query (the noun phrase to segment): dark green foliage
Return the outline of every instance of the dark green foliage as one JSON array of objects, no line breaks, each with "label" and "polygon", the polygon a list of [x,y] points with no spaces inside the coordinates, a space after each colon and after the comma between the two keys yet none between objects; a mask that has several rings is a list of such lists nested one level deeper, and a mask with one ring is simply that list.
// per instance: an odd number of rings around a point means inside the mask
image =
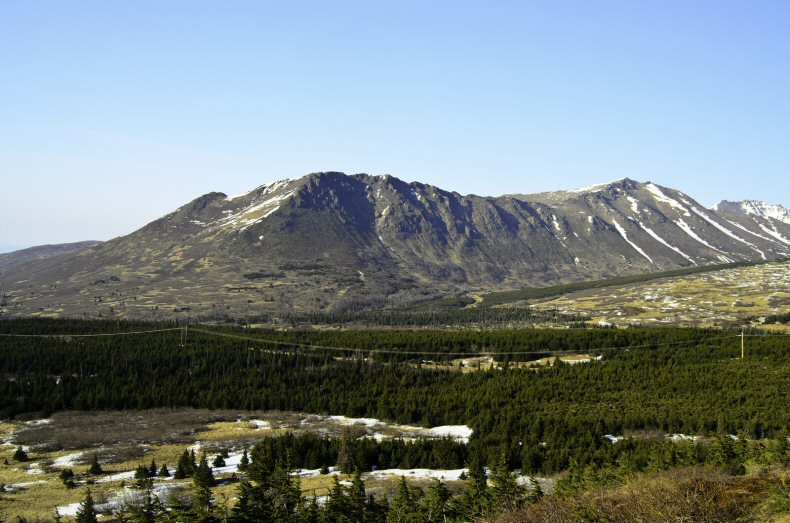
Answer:
[{"label": "dark green foliage", "polygon": [[14,450],[13,458],[14,460],[20,462],[24,462],[28,461],[28,455],[26,451],[21,447],[17,447],[15,451]]},{"label": "dark green foliage", "polygon": [[81,503],[76,515],[75,523],[97,523],[97,514],[92,496],[90,490],[86,489],[85,497]]},{"label": "dark green foliage", "polygon": [[59,477],[65,486],[70,489],[75,487],[74,478],[74,473],[72,469],[62,469],[59,474]]},{"label": "dark green foliage", "polygon": [[98,460],[98,456],[95,452],[91,458],[91,459],[88,471],[89,474],[96,475],[102,474],[102,469]]},{"label": "dark green foliage", "polygon": [[243,449],[243,453],[239,463],[238,470],[242,471],[246,471],[249,467],[250,462],[247,448]]},{"label": "dark green foliage", "polygon": [[262,438],[252,450],[253,470],[250,474],[254,480],[259,473],[256,469],[265,468],[265,474],[269,474],[273,469],[277,456],[291,456],[291,465],[295,468],[315,469],[320,468],[324,474],[329,472],[329,466],[337,465],[339,470],[351,473],[358,469],[365,471],[376,469],[399,468],[429,468],[452,469],[461,468],[467,456],[467,445],[448,438],[436,439],[420,439],[410,442],[399,439],[387,439],[380,441],[370,438],[356,438],[347,433],[340,438],[331,438],[309,433],[298,434],[287,433],[282,435]]},{"label": "dark green foliage", "polygon": [[194,451],[184,450],[184,451],[179,459],[176,470],[174,474],[174,479],[183,479],[187,477],[191,477],[194,473],[197,466],[195,462],[195,458]]},{"label": "dark green foliage", "polygon": [[390,503],[387,519],[388,523],[419,523],[423,520],[419,505],[417,500],[420,494],[418,488],[409,486],[404,477],[400,477],[397,493]]},{"label": "dark green foliage", "polygon": [[492,484],[490,491],[493,506],[497,507],[497,510],[511,511],[520,508],[526,502],[527,496],[526,489],[518,483],[514,475],[509,471],[506,454],[506,450],[502,449],[489,479]]},{"label": "dark green foliage", "polygon": [[790,322],[790,312],[786,313],[766,316],[763,323],[766,324],[771,324],[780,323],[785,324]]},{"label": "dark green foliage", "polygon": [[450,502],[451,498],[451,494],[444,484],[438,480],[434,479],[426,491],[425,495],[422,500],[420,509],[423,521],[427,523],[443,523],[449,519],[453,519],[455,512]]},{"label": "dark green foliage", "polygon": [[149,483],[142,498],[141,502],[133,504],[127,507],[129,514],[128,522],[132,523],[155,523],[162,520],[166,512],[164,506],[154,494]]},{"label": "dark green foliage", "polygon": [[166,478],[170,476],[170,473],[168,468],[166,464],[163,463],[159,471],[158,472],[158,477],[162,478]]},{"label": "dark green foliage", "polygon": [[135,471],[134,479],[147,479],[149,476],[149,469],[143,465],[139,465]]},{"label": "dark green foliage", "polygon": [[224,467],[225,465],[225,461],[222,455],[218,454],[214,459],[212,463],[213,468],[214,467]]},{"label": "dark green foliage", "polygon": [[490,490],[487,485],[487,479],[484,464],[479,455],[473,455],[468,465],[469,473],[467,474],[466,485],[464,490],[459,497],[454,500],[454,507],[457,512],[472,520],[480,518],[489,512],[491,508],[491,495]]},{"label": "dark green foliage", "polygon": [[201,459],[199,464],[194,472],[193,479],[196,486],[209,488],[215,486],[215,479],[212,471],[207,462],[205,454]]},{"label": "dark green foliage", "polygon": [[[190,328],[190,345],[178,347],[179,332],[110,338],[68,338],[69,334],[152,328],[150,324],[36,320],[0,321],[0,331],[22,334],[61,333],[63,338],[4,338],[0,348],[0,414],[9,418],[19,413],[76,409],[132,409],[156,406],[288,410],[363,416],[419,425],[467,424],[475,430],[469,446],[440,443],[427,455],[427,446],[402,445],[394,440],[387,452],[366,440],[352,441],[352,466],[360,469],[423,466],[442,462],[446,468],[459,468],[472,452],[482,454],[484,463],[495,463],[489,449],[506,447],[508,468],[523,468],[526,473],[546,474],[567,469],[572,458],[582,467],[604,468],[620,463],[629,470],[656,470],[705,459],[697,445],[687,449],[661,444],[665,433],[743,433],[750,437],[770,437],[790,429],[790,416],[784,391],[790,390],[790,356],[784,336],[749,336],[746,360],[739,360],[739,341],[732,332],[698,329],[614,329],[486,331],[270,331],[211,329],[214,333],[260,338],[261,342],[209,335]],[[454,353],[492,352],[501,361],[532,358],[558,350],[602,354],[604,360],[537,371],[513,369],[467,373],[428,370],[416,364],[427,356],[408,352],[431,352],[433,361],[450,360]],[[337,463],[336,443],[294,444],[291,458],[295,467],[316,468]],[[353,356],[369,356],[368,352],[297,349],[270,344],[266,340],[365,350],[385,349],[396,353],[373,354],[368,362]],[[657,434],[657,439],[632,439],[613,445],[603,435],[633,432]],[[189,476],[194,468],[188,454],[175,471],[181,477]],[[640,347],[627,350],[605,350],[614,347]]]}]

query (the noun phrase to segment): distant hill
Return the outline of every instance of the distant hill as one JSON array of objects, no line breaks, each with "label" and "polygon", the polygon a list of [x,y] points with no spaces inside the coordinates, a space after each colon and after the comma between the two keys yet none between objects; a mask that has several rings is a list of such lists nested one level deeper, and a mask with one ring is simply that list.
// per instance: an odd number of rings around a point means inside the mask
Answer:
[{"label": "distant hill", "polygon": [[2,275],[0,286],[6,297],[2,314],[157,318],[188,315],[193,318],[250,317],[293,311],[354,311],[408,305],[450,293],[503,290],[674,269],[714,263],[775,259],[790,256],[790,225],[772,215],[760,215],[728,208],[725,212],[705,208],[685,193],[649,182],[626,179],[575,190],[495,197],[465,196],[425,184],[405,182],[391,176],[348,175],[330,171],[264,185],[236,198],[210,192],[130,234],[67,256],[20,265]]},{"label": "distant hill", "polygon": [[100,245],[103,242],[97,241],[84,241],[80,242],[37,246],[0,254],[0,273],[16,266],[26,264],[35,261],[45,260],[56,256],[78,252],[91,247]]}]

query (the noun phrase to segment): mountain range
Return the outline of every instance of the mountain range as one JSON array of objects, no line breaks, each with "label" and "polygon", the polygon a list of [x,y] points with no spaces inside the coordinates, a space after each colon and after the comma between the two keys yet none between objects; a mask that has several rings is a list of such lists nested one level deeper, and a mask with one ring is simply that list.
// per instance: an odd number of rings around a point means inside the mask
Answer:
[{"label": "mountain range", "polygon": [[187,314],[194,318],[243,317],[292,311],[352,311],[407,305],[450,294],[510,289],[727,262],[778,259],[790,256],[790,212],[780,206],[754,201],[722,202],[709,210],[681,191],[628,178],[575,190],[490,197],[463,195],[420,183],[407,183],[394,177],[325,172],[263,185],[241,196],[207,193],[128,235],[102,243],[90,242],[75,251],[0,266],[1,314],[18,315],[161,318]]}]

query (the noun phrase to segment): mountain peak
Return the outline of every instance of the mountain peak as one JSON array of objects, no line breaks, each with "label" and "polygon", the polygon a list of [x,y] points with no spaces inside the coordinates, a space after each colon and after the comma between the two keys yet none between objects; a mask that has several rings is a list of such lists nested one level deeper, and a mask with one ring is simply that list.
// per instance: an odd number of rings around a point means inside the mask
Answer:
[{"label": "mountain peak", "polygon": [[790,224],[790,211],[781,205],[768,203],[763,201],[755,200],[731,201],[724,200],[713,206],[712,210],[720,212],[727,212],[744,214],[774,219],[785,223]]}]

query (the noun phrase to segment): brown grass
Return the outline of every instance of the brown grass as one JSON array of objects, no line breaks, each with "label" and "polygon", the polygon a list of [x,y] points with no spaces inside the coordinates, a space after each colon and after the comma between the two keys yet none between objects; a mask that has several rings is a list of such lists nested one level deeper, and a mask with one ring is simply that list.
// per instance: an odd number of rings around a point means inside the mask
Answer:
[{"label": "brown grass", "polygon": [[540,522],[569,523],[583,521],[617,523],[710,522],[765,521],[769,517],[760,505],[769,497],[769,487],[779,479],[775,476],[733,477],[707,467],[675,470],[648,476],[637,476],[621,487],[597,490],[563,498],[546,498],[535,504],[515,512],[504,514],[494,519],[495,523]]}]

